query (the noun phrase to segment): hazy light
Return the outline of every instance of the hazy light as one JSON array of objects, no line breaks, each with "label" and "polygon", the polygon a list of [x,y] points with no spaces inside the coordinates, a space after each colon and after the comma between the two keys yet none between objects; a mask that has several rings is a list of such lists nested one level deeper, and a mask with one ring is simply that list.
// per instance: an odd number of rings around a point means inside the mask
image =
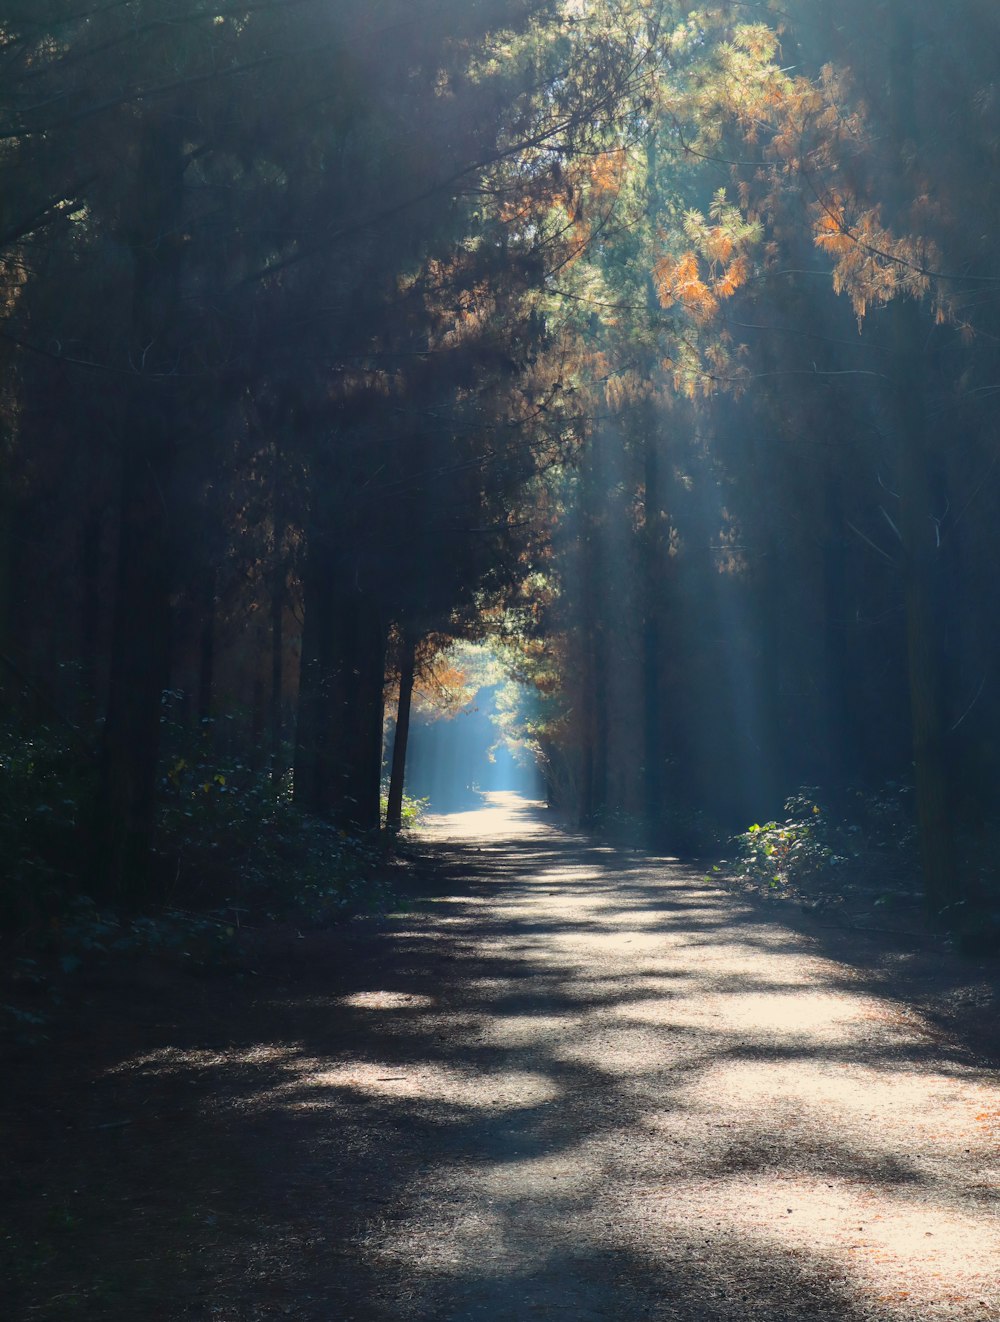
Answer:
[{"label": "hazy light", "polygon": [[536,767],[516,758],[503,741],[497,723],[499,686],[495,681],[496,662],[487,648],[475,649],[465,648],[466,652],[478,650],[482,655],[477,662],[490,682],[478,691],[470,704],[455,715],[444,717],[429,713],[415,713],[411,728],[407,762],[407,793],[414,797],[429,799],[431,812],[447,813],[480,806],[484,793],[515,792],[532,799],[540,793],[541,781]]}]

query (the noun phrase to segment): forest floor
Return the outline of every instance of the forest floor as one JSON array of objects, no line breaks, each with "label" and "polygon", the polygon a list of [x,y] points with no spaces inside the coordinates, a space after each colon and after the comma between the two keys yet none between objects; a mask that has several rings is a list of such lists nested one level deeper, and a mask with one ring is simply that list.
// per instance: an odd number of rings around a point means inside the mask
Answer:
[{"label": "forest floor", "polygon": [[410,911],[322,932],[247,933],[239,962],[212,977],[138,964],[91,979],[46,1045],[22,1048],[3,1067],[2,1262],[5,1318],[36,1322],[82,1318],[122,1322],[391,1322],[721,1320],[1000,1319],[1000,968],[961,959],[932,941],[845,929],[781,904],[767,904],[700,870],[571,836],[515,797],[492,795],[483,810],[432,821]]}]

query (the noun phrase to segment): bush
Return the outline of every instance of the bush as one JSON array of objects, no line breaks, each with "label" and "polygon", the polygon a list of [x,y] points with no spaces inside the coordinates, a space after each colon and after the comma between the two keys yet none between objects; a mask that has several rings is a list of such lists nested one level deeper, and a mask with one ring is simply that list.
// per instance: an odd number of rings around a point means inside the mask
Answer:
[{"label": "bush", "polygon": [[[750,826],[747,831],[736,838],[743,879],[762,883],[773,889],[791,886],[802,888],[828,876],[847,859],[836,852],[826,837],[829,833],[819,805],[811,804],[808,817],[795,815],[780,823],[775,821]],[[786,812],[793,801],[786,802]]]},{"label": "bush", "polygon": [[[401,819],[401,827],[403,831],[418,829],[425,818],[430,802],[429,798],[415,798],[408,795],[404,792],[402,800]],[[383,821],[387,815],[388,795],[388,786],[382,785],[380,805]]]},{"label": "bush", "polygon": [[238,757],[224,761],[212,755],[206,730],[201,746],[167,758],[163,775],[158,850],[169,878],[169,899],[199,909],[239,904],[251,912],[279,916],[296,910],[313,922],[329,921],[363,905],[374,873],[385,854],[379,839],[342,830],[299,811],[292,802],[290,776],[276,784],[267,770],[253,768]]},{"label": "bush", "polygon": [[[164,694],[156,870],[159,905],[149,911],[169,928],[168,908],[210,915],[209,923],[225,923],[228,910],[278,914],[308,913],[310,921],[322,921],[365,905],[367,888],[380,904],[382,891],[370,881],[385,857],[381,841],[335,829],[298,811],[291,802],[291,777],[275,784],[267,768],[253,766],[241,756],[218,753],[228,729],[207,721],[195,730],[173,716],[173,693]],[[97,763],[72,738],[72,732],[38,726],[27,735],[10,724],[0,730],[0,932],[17,935],[19,944],[44,947],[58,927],[60,950],[76,944],[84,951],[92,937],[103,944],[102,924],[110,923],[119,941],[123,922],[90,874],[92,826],[98,779]],[[404,825],[416,825],[424,805],[409,798],[404,804]]]},{"label": "bush", "polygon": [[66,896],[77,891],[82,860],[86,855],[86,827],[91,817],[97,778],[96,764],[61,732],[42,725],[27,735],[13,727],[0,728],[0,856],[4,860],[0,878],[0,933],[46,923],[63,908]]},{"label": "bush", "polygon": [[912,811],[912,790],[907,786],[892,781],[879,790],[853,789],[847,793],[844,810],[835,814],[823,803],[817,787],[803,787],[785,802],[786,819],[754,825],[735,838],[741,878],[775,892],[789,892],[798,895],[873,883],[885,896],[878,902],[886,902],[894,889],[912,887],[917,877],[916,834]]}]

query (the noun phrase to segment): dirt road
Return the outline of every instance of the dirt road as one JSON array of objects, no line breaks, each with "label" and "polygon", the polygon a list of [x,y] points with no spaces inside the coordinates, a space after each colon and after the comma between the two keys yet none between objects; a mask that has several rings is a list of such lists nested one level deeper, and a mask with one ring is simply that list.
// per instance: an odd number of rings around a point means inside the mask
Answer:
[{"label": "dirt road", "polygon": [[[547,1322],[732,1319],[1000,1319],[1000,1079],[989,1060],[911,1002],[919,980],[906,953],[892,948],[859,964],[832,958],[821,942],[689,868],[568,838],[520,800],[494,795],[487,809],[431,823],[438,892],[409,914],[333,937],[305,935],[262,960],[244,981],[178,1005],[97,1070],[58,1150],[28,1145],[37,1176],[62,1181],[61,1206],[84,1209],[67,1253],[47,1270],[60,1289],[29,1285],[21,1301],[24,1318],[301,1319],[305,1322]],[[984,994],[983,970],[954,965],[935,990],[952,1007]],[[72,1146],[84,1130],[94,1155]]]}]

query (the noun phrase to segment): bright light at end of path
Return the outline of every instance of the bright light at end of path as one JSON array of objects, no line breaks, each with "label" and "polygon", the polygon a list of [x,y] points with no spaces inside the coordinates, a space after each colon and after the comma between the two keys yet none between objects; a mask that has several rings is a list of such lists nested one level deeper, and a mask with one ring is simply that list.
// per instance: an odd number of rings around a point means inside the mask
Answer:
[{"label": "bright light at end of path", "polygon": [[440,838],[473,839],[485,841],[550,833],[554,828],[543,819],[546,809],[543,803],[526,799],[513,791],[496,791],[483,794],[483,807],[444,815],[429,815],[425,822],[428,832]]}]

